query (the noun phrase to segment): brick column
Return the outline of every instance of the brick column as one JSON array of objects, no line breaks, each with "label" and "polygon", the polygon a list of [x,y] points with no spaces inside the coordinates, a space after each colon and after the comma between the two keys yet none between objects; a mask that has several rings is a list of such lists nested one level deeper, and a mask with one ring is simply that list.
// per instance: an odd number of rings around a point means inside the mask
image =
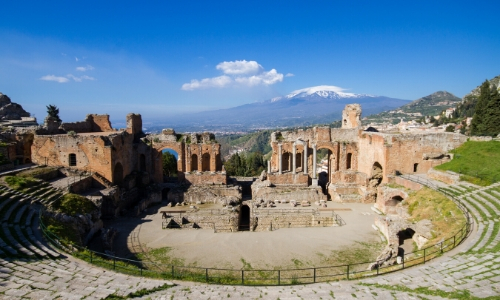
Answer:
[{"label": "brick column", "polygon": [[292,168],[292,174],[296,174],[296,144],[294,141],[292,149],[293,156],[292,161],[293,159]]}]

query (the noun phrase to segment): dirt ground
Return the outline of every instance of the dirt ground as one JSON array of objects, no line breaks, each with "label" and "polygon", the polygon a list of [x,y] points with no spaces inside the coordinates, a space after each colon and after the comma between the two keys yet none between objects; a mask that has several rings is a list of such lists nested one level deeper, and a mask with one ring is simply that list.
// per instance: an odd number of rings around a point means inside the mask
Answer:
[{"label": "dirt ground", "polygon": [[324,261],[333,251],[345,249],[349,247],[359,247],[359,243],[381,243],[381,235],[372,228],[375,214],[371,209],[372,205],[364,204],[345,204],[328,202],[329,208],[339,208],[336,213],[344,219],[346,225],[340,227],[302,228],[283,228],[270,232],[249,232],[215,233],[210,229],[162,229],[162,219],[159,211],[168,209],[164,206],[159,206],[148,209],[145,214],[140,217],[119,218],[106,226],[112,226],[119,230],[115,243],[115,249],[118,255],[133,257],[133,254],[155,248],[170,247],[169,255],[173,258],[179,259],[186,265],[205,267],[238,268],[243,267],[243,261],[255,268],[295,267],[332,264]]}]

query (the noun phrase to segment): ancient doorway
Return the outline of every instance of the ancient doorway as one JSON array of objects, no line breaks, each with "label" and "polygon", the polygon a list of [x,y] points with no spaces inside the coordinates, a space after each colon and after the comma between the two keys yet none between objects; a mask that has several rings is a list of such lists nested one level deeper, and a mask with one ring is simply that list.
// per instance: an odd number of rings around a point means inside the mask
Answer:
[{"label": "ancient doorway", "polygon": [[238,230],[241,231],[249,231],[250,229],[250,209],[248,205],[242,205],[240,211],[239,221],[239,225]]},{"label": "ancient doorway", "polygon": [[346,169],[348,170],[352,168],[352,153],[348,153],[346,159]]},{"label": "ancient doorway", "polygon": [[115,166],[114,168],[113,177],[113,183],[119,185],[121,185],[123,180],[123,169],[122,164],[118,162]]},{"label": "ancient doorway", "polygon": [[162,150],[162,166],[163,176],[164,182],[177,182],[178,178],[178,157],[179,157],[178,153],[174,150],[170,148],[166,148]]},{"label": "ancient doorway", "polygon": [[197,171],[198,169],[198,156],[195,154],[193,154],[191,158],[191,171]]},{"label": "ancient doorway", "polygon": [[418,163],[415,163],[413,166],[413,172],[416,173],[418,172]]},{"label": "ancient doorway", "polygon": [[202,171],[210,171],[210,154],[208,153],[204,153],[202,156]]},{"label": "ancient doorway", "polygon": [[328,196],[327,188],[330,181],[333,166],[331,162],[333,157],[331,149],[325,148],[319,148],[317,151],[316,159],[318,183],[321,187],[324,194]]},{"label": "ancient doorway", "polygon": [[299,169],[295,171],[303,170],[302,169],[302,153],[296,153],[296,168]]}]

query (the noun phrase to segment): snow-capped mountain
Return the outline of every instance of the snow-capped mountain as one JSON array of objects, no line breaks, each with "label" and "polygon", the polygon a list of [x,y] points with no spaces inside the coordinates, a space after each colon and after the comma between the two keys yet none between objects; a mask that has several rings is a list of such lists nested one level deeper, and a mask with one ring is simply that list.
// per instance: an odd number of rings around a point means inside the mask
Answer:
[{"label": "snow-capped mountain", "polygon": [[330,123],[341,118],[341,114],[346,104],[355,103],[361,104],[363,116],[381,112],[385,110],[390,110],[408,103],[410,101],[380,96],[349,93],[343,89],[335,86],[327,86],[323,85],[296,90],[287,95],[270,99],[266,101],[247,104],[231,108],[204,112],[170,119],[171,127],[182,127],[189,124],[192,131],[196,126],[205,130],[217,130],[217,128],[253,128],[299,126]]},{"label": "snow-capped mountain", "polygon": [[307,98],[311,100],[328,99],[342,99],[351,98],[349,99],[372,97],[377,97],[372,95],[366,94],[360,94],[350,93],[344,92],[345,89],[339,87],[333,86],[323,85],[296,90],[285,96],[272,98],[270,101],[273,102],[279,101],[284,99],[301,98]]}]

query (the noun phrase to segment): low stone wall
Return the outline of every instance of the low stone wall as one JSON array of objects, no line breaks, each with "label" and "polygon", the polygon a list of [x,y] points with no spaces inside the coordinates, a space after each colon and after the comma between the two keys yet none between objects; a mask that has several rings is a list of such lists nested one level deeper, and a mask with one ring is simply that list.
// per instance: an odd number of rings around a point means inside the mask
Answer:
[{"label": "low stone wall", "polygon": [[238,212],[232,212],[228,211],[225,215],[215,214],[211,214],[204,212],[199,213],[195,212],[189,212],[185,214],[180,217],[173,213],[172,217],[166,220],[172,220],[180,226],[187,229],[189,228],[214,229],[215,225],[215,232],[231,232],[238,231]]},{"label": "low stone wall", "polygon": [[316,201],[323,200],[327,200],[327,196],[322,193],[321,187],[317,187],[289,186],[277,186],[275,187],[262,187],[256,188],[252,187],[252,198],[255,200],[263,199],[261,200],[272,200],[270,201],[279,200],[295,200],[299,202],[306,200],[312,203]]},{"label": "low stone wall", "polygon": [[288,173],[281,174],[273,173],[268,173],[267,175],[267,179],[274,185],[291,185],[289,184],[308,186],[309,182],[309,176],[305,174],[301,173],[293,174],[290,172]]},{"label": "low stone wall", "polygon": [[417,191],[421,189],[424,186],[420,184],[410,180],[404,178],[399,176],[390,176],[389,178],[389,182],[392,183],[397,184],[409,189]]},{"label": "low stone wall", "polygon": [[93,185],[93,178],[89,176],[89,177],[84,178],[71,184],[70,185],[70,191],[73,193],[79,194],[84,192],[91,188]]},{"label": "low stone wall", "polygon": [[321,216],[315,216],[312,214],[297,213],[299,214],[274,214],[258,215],[253,223],[255,224],[253,230],[257,232],[266,231],[273,231],[282,228],[307,227],[325,227],[337,225],[333,217]]},{"label": "low stone wall", "polygon": [[194,172],[192,173],[185,173],[185,181],[193,185],[226,185],[227,183],[227,176],[225,173],[219,172],[215,173],[211,172]]},{"label": "low stone wall", "polygon": [[459,180],[460,175],[456,173],[450,171],[442,172],[444,171],[439,171],[432,169],[430,169],[427,173],[428,177],[448,184],[457,184]]},{"label": "low stone wall", "polygon": [[149,192],[147,196],[143,199],[139,201],[139,202],[134,208],[134,210],[136,214],[136,216],[138,215],[151,205],[155,203],[160,203],[162,199],[162,196],[161,191],[152,191],[154,192]]}]

